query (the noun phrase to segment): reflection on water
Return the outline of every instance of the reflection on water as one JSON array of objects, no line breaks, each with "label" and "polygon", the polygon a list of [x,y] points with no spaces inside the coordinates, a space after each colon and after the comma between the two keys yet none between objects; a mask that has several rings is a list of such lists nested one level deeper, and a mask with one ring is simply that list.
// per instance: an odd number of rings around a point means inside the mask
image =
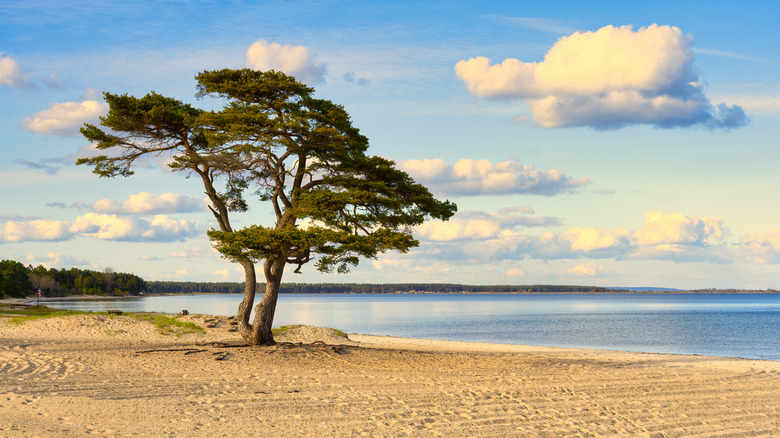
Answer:
[{"label": "reflection on water", "polygon": [[[780,294],[461,294],[393,295],[302,294],[280,296],[274,325],[303,324],[334,327],[350,332],[424,338],[571,347],[727,356],[780,360]],[[128,311],[150,311],[177,313],[184,309],[192,313],[234,315],[241,299],[241,295],[177,295],[102,301],[67,301],[46,303],[54,307],[99,311],[114,309]]]}]

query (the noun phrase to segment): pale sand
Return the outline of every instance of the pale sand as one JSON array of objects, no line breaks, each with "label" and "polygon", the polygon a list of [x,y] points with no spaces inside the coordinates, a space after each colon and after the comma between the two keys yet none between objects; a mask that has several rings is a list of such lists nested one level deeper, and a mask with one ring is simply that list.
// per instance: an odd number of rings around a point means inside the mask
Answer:
[{"label": "pale sand", "polygon": [[[85,315],[34,320],[16,326],[0,318],[0,437],[115,436],[192,437],[245,436],[653,436],[774,436],[780,434],[780,362],[687,356],[430,341],[359,335],[342,338],[327,330],[303,328],[278,341],[304,342],[270,347],[233,346],[241,343],[224,316],[205,335],[161,336],[151,324],[128,317]],[[205,326],[207,316],[196,315],[185,317]]]}]

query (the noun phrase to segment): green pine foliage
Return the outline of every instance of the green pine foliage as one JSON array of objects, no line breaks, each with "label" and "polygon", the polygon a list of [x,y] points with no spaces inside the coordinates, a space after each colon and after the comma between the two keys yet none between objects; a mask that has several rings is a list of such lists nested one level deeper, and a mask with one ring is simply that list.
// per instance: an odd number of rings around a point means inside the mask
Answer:
[{"label": "green pine foliage", "polygon": [[2,260],[0,263],[0,299],[9,298],[23,298],[32,292],[32,285],[29,278],[27,270],[23,264],[19,262],[10,260]]},{"label": "green pine foliage", "polygon": [[[223,69],[198,73],[196,98],[218,98],[223,104],[222,109],[207,111],[153,92],[139,98],[105,92],[104,97],[110,110],[100,123],[106,130],[87,123],[80,132],[105,155],[79,159],[76,164],[91,166],[99,177],[131,176],[138,159],[146,155],[169,155],[171,168],[201,182],[218,226],[207,233],[217,250],[226,258],[242,266],[245,273],[244,299],[239,306],[239,331],[250,344],[274,343],[271,328],[280,285],[287,265],[296,266],[295,273],[312,260],[319,271],[345,273],[363,258],[374,258],[387,251],[406,252],[420,243],[410,234],[413,227],[429,219],[447,220],[457,211],[454,203],[439,200],[389,160],[367,154],[369,142],[352,123],[343,106],[314,97],[314,89],[281,72],[246,69]],[[251,200],[274,213],[274,223],[250,225],[236,230],[231,223],[235,213],[248,211]],[[261,302],[254,308],[254,322],[250,322],[256,291],[256,264],[261,263],[266,286]]]}]

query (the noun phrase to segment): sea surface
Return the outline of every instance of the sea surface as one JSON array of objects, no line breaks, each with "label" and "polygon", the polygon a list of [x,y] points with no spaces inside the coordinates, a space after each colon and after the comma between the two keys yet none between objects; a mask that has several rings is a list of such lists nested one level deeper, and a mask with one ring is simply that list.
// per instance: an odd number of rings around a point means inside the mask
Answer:
[{"label": "sea surface", "polygon": [[[346,332],[432,339],[664,353],[688,354],[780,360],[780,294],[600,294],[282,294],[279,298],[274,325],[303,324],[338,328]],[[110,310],[177,313],[186,308],[191,313],[234,315],[242,296],[235,294],[198,294],[92,301],[48,301],[50,307],[97,311]]]}]

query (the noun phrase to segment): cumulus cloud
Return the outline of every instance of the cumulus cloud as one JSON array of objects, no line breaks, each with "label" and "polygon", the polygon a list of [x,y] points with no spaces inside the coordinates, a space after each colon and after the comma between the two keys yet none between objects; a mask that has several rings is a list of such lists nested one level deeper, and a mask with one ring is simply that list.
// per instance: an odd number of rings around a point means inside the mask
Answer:
[{"label": "cumulus cloud", "polygon": [[48,109],[43,110],[24,119],[21,126],[28,131],[40,134],[69,135],[76,135],[83,123],[97,123],[100,116],[104,114],[108,109],[106,103],[93,100],[85,100],[81,102],[75,102],[53,103]]},{"label": "cumulus cloud", "polygon": [[372,261],[373,266],[378,272],[387,269],[391,272],[403,271],[418,274],[423,274],[427,276],[435,276],[446,279],[453,267],[449,263],[429,258],[412,260],[406,255],[401,255],[397,253],[387,253],[382,255],[377,259]]},{"label": "cumulus cloud", "polygon": [[594,277],[608,273],[604,266],[596,263],[587,263],[581,264],[567,270],[570,275],[581,277]]},{"label": "cumulus cloud", "polygon": [[203,257],[205,254],[203,249],[199,247],[190,247],[184,246],[181,250],[177,251],[168,252],[168,256],[174,258],[184,258]]},{"label": "cumulus cloud", "polygon": [[130,214],[134,215],[153,214],[161,214],[180,213],[202,211],[206,201],[175,193],[166,193],[158,195],[146,192],[140,192],[131,196],[120,203],[108,198],[100,199],[93,204],[92,209],[96,212],[110,214]]},{"label": "cumulus cloud", "polygon": [[635,30],[630,26],[606,26],[594,32],[576,32],[558,40],[548,52],[542,62],[525,62],[510,58],[497,65],[484,56],[458,62],[455,67],[456,75],[466,83],[470,94],[482,98],[524,99],[529,105],[534,122],[543,127],[589,126],[598,129],[615,129],[634,124],[645,124],[666,128],[699,125],[709,128],[734,128],[746,124],[748,120],[742,107],[721,103],[714,106],[704,93],[693,63],[692,37],[685,35],[676,27],[653,25]]},{"label": "cumulus cloud", "polygon": [[453,218],[446,222],[436,221],[428,221],[415,228],[415,235],[423,239],[433,241],[453,241],[486,239],[506,235],[517,234],[517,229],[523,227],[547,226],[560,225],[560,219],[552,217],[529,216],[535,212],[529,207],[517,207],[501,209],[498,213],[475,211],[458,212]]},{"label": "cumulus cloud", "polygon": [[58,241],[71,239],[72,235],[69,230],[70,225],[67,221],[47,220],[33,220],[28,222],[20,221],[8,221],[0,229],[0,242],[45,241]]},{"label": "cumulus cloud", "polygon": [[403,259],[395,258],[391,256],[386,255],[373,260],[372,259],[372,264],[376,270],[382,270],[385,268],[394,268],[409,269],[413,268],[412,265],[412,261],[408,258]]},{"label": "cumulus cloud", "polygon": [[[426,242],[424,246],[430,251],[435,251],[438,258],[457,260],[520,260],[525,259],[550,260],[587,258],[594,259],[653,259],[679,262],[700,261],[727,263],[734,259],[733,251],[725,242],[728,231],[719,218],[700,218],[673,213],[657,212],[647,212],[643,227],[637,230],[618,228],[607,229],[575,226],[562,231],[550,231],[539,234],[529,233],[521,228],[527,227],[527,219],[537,220],[539,226],[560,224],[557,219],[552,220],[527,216],[520,210],[514,213],[505,211],[497,213],[471,212],[459,213],[449,222],[429,222],[415,229],[415,235]],[[757,242],[769,239],[757,237],[752,240]],[[578,269],[579,275],[583,274],[584,267]],[[780,243],[778,243],[778,253],[780,257]]]},{"label": "cumulus cloud", "polygon": [[441,159],[405,160],[398,163],[399,168],[410,174],[415,180],[429,187],[435,192],[450,195],[468,196],[510,194],[532,194],[548,196],[571,192],[591,181],[587,178],[575,179],[565,175],[560,170],[540,170],[532,166],[512,161],[495,163],[485,160],[460,159],[453,166]]},{"label": "cumulus cloud", "polygon": [[31,241],[58,241],[69,240],[76,236],[84,236],[102,240],[129,241],[154,241],[165,242],[180,241],[199,233],[193,221],[173,219],[165,215],[156,215],[151,220],[139,218],[100,214],[91,212],[76,218],[73,222],[55,220],[9,221],[0,227],[0,241],[9,243]]},{"label": "cumulus cloud", "polygon": [[721,240],[726,235],[726,230],[720,218],[698,218],[694,216],[690,217],[678,213],[672,214],[659,211],[646,213],[644,227],[633,234],[632,239],[637,246],[666,246],[687,245],[704,246],[712,243],[716,240]]},{"label": "cumulus cloud", "polygon": [[780,230],[774,230],[770,232],[760,233],[751,233],[747,235],[742,239],[742,243],[748,251],[753,262],[761,264],[772,263],[780,263]]},{"label": "cumulus cloud", "polygon": [[223,270],[219,270],[212,272],[212,275],[225,279],[230,278],[231,274],[228,269],[221,269]]},{"label": "cumulus cloud", "polygon": [[519,268],[512,268],[505,272],[505,276],[512,277],[521,277],[525,275],[525,273],[523,269]]},{"label": "cumulus cloud", "polygon": [[16,61],[0,52],[0,85],[5,85],[14,88],[21,88],[28,85],[29,78],[30,77],[22,73],[21,69]]},{"label": "cumulus cloud", "polygon": [[558,233],[548,232],[535,239],[531,247],[532,252],[544,258],[594,257],[599,258],[609,257],[617,258],[658,259],[682,261],[707,258],[713,261],[725,261],[721,254],[712,248],[720,246],[724,238],[728,233],[720,218],[699,218],[676,213],[668,213],[657,211],[646,213],[644,227],[635,231],[619,228],[609,230],[605,229],[582,227],[573,227],[564,232]]},{"label": "cumulus cloud", "polygon": [[533,258],[571,258],[584,256],[600,258],[605,257],[619,257],[629,251],[630,247],[629,237],[631,233],[629,230],[617,228],[611,230],[588,227],[573,227],[561,233],[548,232],[530,240],[526,249]]},{"label": "cumulus cloud", "polygon": [[189,270],[187,268],[183,268],[179,270],[176,270],[174,275],[177,277],[186,277],[190,275],[191,274]]},{"label": "cumulus cloud", "polygon": [[302,46],[282,45],[278,43],[269,43],[262,39],[258,39],[248,48],[245,54],[245,65],[250,68],[261,71],[274,70],[280,71],[293,76],[303,83],[312,84],[323,82],[326,69],[325,64],[313,60],[310,56],[308,49]]},{"label": "cumulus cloud", "polygon": [[103,240],[134,241],[161,241],[165,242],[180,241],[197,233],[193,221],[183,220],[177,220],[164,215],[156,215],[151,220],[90,212],[77,218],[69,230],[74,233]]},{"label": "cumulus cloud", "polygon": [[88,261],[83,258],[66,255],[55,252],[48,252],[44,257],[37,256],[33,254],[29,254],[25,257],[25,261],[29,264],[34,265],[42,265],[47,268],[81,266],[88,265]]}]

